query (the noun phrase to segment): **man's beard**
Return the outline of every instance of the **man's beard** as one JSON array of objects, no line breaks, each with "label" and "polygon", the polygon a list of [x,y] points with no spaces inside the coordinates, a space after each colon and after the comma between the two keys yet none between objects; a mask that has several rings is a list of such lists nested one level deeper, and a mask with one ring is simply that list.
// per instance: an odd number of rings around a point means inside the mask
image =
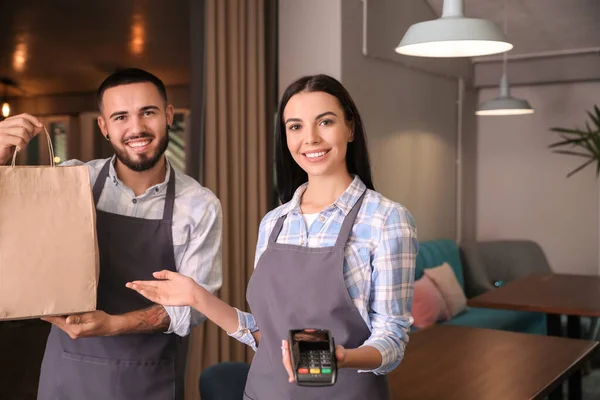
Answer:
[{"label": "man's beard", "polygon": [[[130,169],[137,172],[142,172],[153,168],[158,162],[168,148],[169,140],[168,128],[166,128],[164,136],[159,143],[154,155],[149,157],[145,154],[138,155],[138,160],[134,160],[129,157],[126,150],[122,150],[116,147],[111,143],[116,156],[118,160]],[[142,132],[134,138],[142,138],[146,137],[150,138],[153,137],[145,132]]]}]

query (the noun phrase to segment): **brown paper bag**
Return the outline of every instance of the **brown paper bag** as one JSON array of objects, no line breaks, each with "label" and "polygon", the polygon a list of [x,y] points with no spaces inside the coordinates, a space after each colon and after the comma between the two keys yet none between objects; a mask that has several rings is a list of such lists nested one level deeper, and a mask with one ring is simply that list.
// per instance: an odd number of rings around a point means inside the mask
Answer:
[{"label": "brown paper bag", "polygon": [[50,138],[46,130],[50,154],[51,166],[15,166],[16,152],[11,166],[0,166],[0,320],[24,319],[53,315],[67,315],[95,310],[99,272],[99,259],[95,223],[95,209],[87,166],[56,167]]}]

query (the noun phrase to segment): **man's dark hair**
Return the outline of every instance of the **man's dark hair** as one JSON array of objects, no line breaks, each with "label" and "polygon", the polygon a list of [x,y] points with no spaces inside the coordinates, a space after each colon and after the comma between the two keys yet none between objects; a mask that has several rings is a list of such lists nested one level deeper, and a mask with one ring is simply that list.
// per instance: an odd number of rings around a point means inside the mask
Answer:
[{"label": "man's dark hair", "polygon": [[104,92],[108,89],[122,85],[147,82],[152,83],[156,88],[166,104],[167,102],[167,96],[164,83],[156,76],[144,70],[137,68],[128,68],[124,69],[118,70],[104,80],[98,89],[96,97],[98,109],[102,111],[102,103]]}]

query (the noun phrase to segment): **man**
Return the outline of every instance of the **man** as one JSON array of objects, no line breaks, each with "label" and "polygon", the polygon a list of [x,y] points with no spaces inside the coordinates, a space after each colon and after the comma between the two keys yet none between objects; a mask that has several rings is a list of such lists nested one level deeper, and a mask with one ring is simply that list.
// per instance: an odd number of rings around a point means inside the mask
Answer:
[{"label": "man", "polygon": [[[205,318],[188,307],[165,307],[151,303],[126,287],[125,282],[138,279],[152,279],[152,273],[166,268],[189,276],[214,293],[222,285],[221,264],[222,215],[219,201],[211,192],[186,175],[175,172],[164,155],[168,145],[168,129],[173,120],[174,108],[168,104],[164,84],[154,75],[139,69],[126,69],[112,74],[99,87],[97,98],[100,114],[98,123],[102,133],[114,148],[115,156],[106,160],[94,160],[88,163],[97,213],[97,228],[100,257],[100,278],[98,290],[98,310],[86,314],[43,318],[53,324],[43,360],[38,395],[38,400],[106,400],[110,399],[145,400],[183,399],[183,363],[180,339],[190,333],[190,327],[198,324]],[[0,164],[7,163],[17,146],[21,151],[32,138],[44,129],[34,116],[23,114],[0,121]],[[62,165],[81,165],[81,161],[70,161]]]}]

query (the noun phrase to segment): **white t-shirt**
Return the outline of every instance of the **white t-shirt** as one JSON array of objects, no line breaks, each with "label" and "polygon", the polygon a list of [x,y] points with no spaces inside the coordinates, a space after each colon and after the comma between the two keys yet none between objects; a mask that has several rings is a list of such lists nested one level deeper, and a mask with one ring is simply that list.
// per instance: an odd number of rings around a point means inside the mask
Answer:
[{"label": "white t-shirt", "polygon": [[311,214],[303,214],[304,219],[306,223],[307,230],[309,230],[311,225],[317,217],[320,214],[318,213],[315,213]]}]

